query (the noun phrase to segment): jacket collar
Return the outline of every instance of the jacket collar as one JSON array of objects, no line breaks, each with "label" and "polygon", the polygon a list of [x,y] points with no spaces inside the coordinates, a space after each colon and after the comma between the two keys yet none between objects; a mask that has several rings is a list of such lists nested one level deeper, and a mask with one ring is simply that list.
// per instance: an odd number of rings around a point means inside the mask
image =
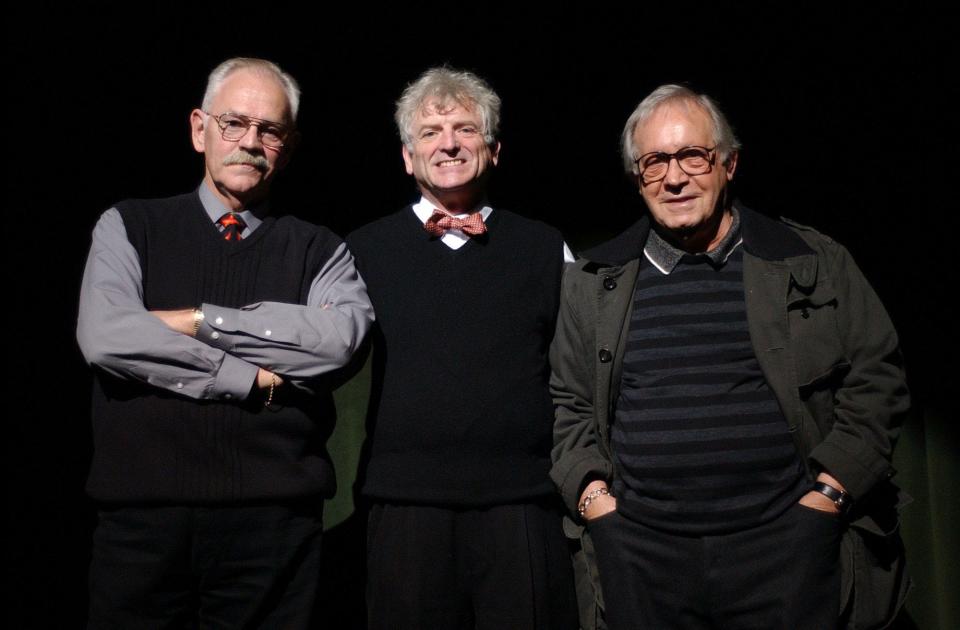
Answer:
[{"label": "jacket collar", "polygon": [[[737,202],[737,207],[740,212],[741,227],[745,251],[758,258],[769,261],[780,260],[814,254],[814,252],[801,237],[784,224],[753,211]],[[641,256],[650,230],[650,215],[646,214],[619,235],[604,243],[582,253],[582,257],[593,263],[596,267],[619,266]]]},{"label": "jacket collar", "polygon": [[650,230],[649,215],[645,215],[616,237],[582,253],[581,256],[597,267],[620,266],[632,260],[640,258]]},{"label": "jacket collar", "polygon": [[[814,287],[817,277],[817,259],[813,250],[796,232],[781,221],[776,221],[754,211],[735,201],[740,214],[740,227],[743,238],[744,251],[758,259],[771,262],[776,261],[786,265],[795,285],[803,289]],[[606,267],[619,267],[642,256],[644,246],[650,233],[650,215],[646,214],[619,235],[604,243],[586,251],[581,256],[587,260],[583,267],[584,271],[594,273]]]},{"label": "jacket collar", "polygon": [[784,267],[790,278],[789,286],[797,288],[802,294],[809,294],[816,286],[818,275],[818,259],[815,252],[797,232],[781,220],[772,219],[739,205],[742,217],[750,217],[743,221],[743,235],[745,251],[757,259]]},{"label": "jacket collar", "polygon": [[761,259],[770,261],[779,260],[814,254],[814,250],[793,230],[781,221],[772,219],[738,204],[741,213],[742,223],[742,233],[746,251]]}]

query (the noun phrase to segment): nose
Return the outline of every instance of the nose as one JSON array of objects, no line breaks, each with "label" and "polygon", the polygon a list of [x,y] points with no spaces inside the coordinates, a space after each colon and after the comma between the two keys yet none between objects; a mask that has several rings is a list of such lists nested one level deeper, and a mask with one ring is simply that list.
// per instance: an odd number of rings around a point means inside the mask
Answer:
[{"label": "nose", "polygon": [[260,140],[260,132],[259,127],[256,123],[252,123],[238,142],[241,147],[248,149],[262,148],[262,144]]},{"label": "nose", "polygon": [[668,169],[663,181],[668,188],[677,189],[681,189],[689,180],[689,176],[680,167],[679,162],[676,157],[673,157],[668,164]]},{"label": "nose", "polygon": [[451,154],[456,153],[459,149],[460,144],[455,131],[452,129],[444,129],[441,134],[440,139],[440,149]]}]

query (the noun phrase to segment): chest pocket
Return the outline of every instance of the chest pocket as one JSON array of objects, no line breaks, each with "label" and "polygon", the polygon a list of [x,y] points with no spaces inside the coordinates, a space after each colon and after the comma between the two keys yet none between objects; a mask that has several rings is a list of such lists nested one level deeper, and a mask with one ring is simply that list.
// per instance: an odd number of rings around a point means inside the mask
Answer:
[{"label": "chest pocket", "polygon": [[805,400],[815,392],[835,389],[850,369],[850,363],[844,352],[837,323],[837,297],[831,283],[822,279],[812,287],[806,288],[795,284],[792,288],[788,305],[788,319],[791,339],[796,359],[798,383],[801,398]]}]

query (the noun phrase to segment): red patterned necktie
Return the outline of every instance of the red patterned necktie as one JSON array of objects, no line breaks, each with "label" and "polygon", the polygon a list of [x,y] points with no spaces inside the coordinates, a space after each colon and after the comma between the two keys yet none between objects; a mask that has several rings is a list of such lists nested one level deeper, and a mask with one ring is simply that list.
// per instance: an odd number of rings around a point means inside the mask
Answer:
[{"label": "red patterned necktie", "polygon": [[246,224],[240,216],[234,213],[226,213],[216,222],[224,228],[222,235],[225,240],[232,241],[238,241],[242,239],[241,233],[246,228]]},{"label": "red patterned necktie", "polygon": [[443,235],[446,231],[451,229],[460,230],[470,236],[477,236],[486,233],[487,229],[480,212],[476,212],[469,215],[464,219],[456,218],[441,210],[435,210],[429,219],[425,223],[424,228],[430,235],[438,237]]}]

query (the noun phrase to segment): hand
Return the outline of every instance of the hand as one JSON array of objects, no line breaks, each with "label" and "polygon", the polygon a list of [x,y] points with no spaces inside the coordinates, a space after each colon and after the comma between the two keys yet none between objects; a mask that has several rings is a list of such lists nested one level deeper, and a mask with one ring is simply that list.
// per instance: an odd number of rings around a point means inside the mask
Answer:
[{"label": "hand", "polygon": [[[800,504],[806,507],[838,515],[839,511],[833,501],[819,492],[814,491],[810,491],[799,500]],[[825,483],[842,491],[845,489],[838,480],[827,473],[820,473],[815,480]]]},{"label": "hand", "polygon": [[831,513],[838,514],[839,512],[832,500],[820,493],[815,491],[810,491],[799,500],[800,504],[808,508]]},{"label": "hand", "polygon": [[149,312],[157,317],[173,330],[192,337],[195,324],[194,309],[182,309],[180,310],[153,310]]},{"label": "hand", "polygon": [[611,495],[601,495],[593,500],[587,508],[584,515],[584,519],[588,522],[595,520],[612,512],[616,511],[616,498]]},{"label": "hand", "polygon": [[[583,517],[585,521],[589,522],[616,510],[616,499],[612,495],[604,494],[594,498],[587,507],[584,513]],[[601,480],[596,480],[587,485],[580,497],[580,504],[592,492],[601,488],[607,488],[607,483]]]},{"label": "hand", "polygon": [[269,389],[273,384],[276,388],[283,384],[283,380],[279,375],[259,367],[257,375],[257,387],[261,389]]}]

